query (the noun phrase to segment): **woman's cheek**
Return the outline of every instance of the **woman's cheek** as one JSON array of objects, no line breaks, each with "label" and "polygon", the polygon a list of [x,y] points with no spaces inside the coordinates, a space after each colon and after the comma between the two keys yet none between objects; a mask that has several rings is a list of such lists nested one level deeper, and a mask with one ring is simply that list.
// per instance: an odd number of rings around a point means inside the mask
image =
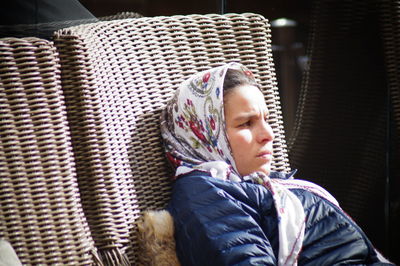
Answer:
[{"label": "woman's cheek", "polygon": [[253,139],[252,134],[250,130],[246,129],[247,130],[243,130],[239,132],[238,136],[239,140],[242,144],[242,145],[246,145],[251,144],[252,140]]},{"label": "woman's cheek", "polygon": [[246,129],[240,129],[242,130],[231,131],[229,135],[229,138],[230,144],[232,148],[235,153],[242,154],[242,152],[249,152],[249,147],[252,141],[252,135],[250,130]]}]

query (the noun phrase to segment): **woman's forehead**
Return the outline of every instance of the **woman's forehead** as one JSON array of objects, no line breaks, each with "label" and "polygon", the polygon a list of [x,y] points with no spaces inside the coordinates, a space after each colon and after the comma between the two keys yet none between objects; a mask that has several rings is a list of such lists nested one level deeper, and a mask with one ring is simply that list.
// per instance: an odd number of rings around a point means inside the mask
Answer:
[{"label": "woman's forehead", "polygon": [[251,85],[244,85],[236,88],[226,96],[225,103],[225,108],[242,109],[254,109],[258,111],[261,109],[264,111],[267,107],[264,97],[260,90],[256,87]]}]

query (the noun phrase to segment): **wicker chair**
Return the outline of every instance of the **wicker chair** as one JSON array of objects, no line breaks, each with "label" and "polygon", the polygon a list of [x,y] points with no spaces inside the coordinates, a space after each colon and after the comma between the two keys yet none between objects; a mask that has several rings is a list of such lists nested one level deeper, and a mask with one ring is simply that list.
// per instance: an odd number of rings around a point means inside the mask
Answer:
[{"label": "wicker chair", "polygon": [[279,99],[271,54],[270,31],[267,19],[255,14],[229,14],[225,15],[197,15],[127,19],[116,21],[107,21],[64,29],[55,34],[54,39],[61,59],[62,83],[66,99],[68,118],[71,127],[73,148],[75,153],[83,206],[94,240],[104,262],[108,264],[136,263],[138,258],[136,229],[139,216],[144,210],[164,208],[169,197],[171,172],[164,158],[159,129],[159,114],[164,105],[181,82],[193,73],[231,61],[241,62],[252,70],[262,86],[271,114],[271,123],[276,136],[274,145],[275,155],[273,166],[275,170],[289,170]]},{"label": "wicker chair", "polygon": [[23,265],[90,265],[96,262],[94,243],[81,205],[63,97],[61,87],[59,66],[56,51],[50,42],[34,38],[19,39],[13,38],[0,39],[0,236],[11,243]]}]

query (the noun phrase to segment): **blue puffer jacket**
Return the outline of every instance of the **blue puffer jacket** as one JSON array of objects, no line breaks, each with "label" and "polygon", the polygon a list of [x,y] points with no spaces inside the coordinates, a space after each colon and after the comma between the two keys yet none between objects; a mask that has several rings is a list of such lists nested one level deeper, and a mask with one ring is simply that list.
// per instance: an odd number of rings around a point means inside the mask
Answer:
[{"label": "blue puffer jacket", "polygon": [[[276,212],[270,192],[262,186],[255,184],[224,181],[211,177],[206,173],[196,171],[179,178],[174,185],[172,198],[168,208],[174,219],[177,255],[182,265],[277,265],[277,260],[279,243]],[[292,192],[299,198],[303,205],[307,219],[303,247],[298,260],[299,265],[391,265],[379,262],[378,256],[369,240],[357,225],[338,208],[326,200],[310,192],[295,188]]]}]

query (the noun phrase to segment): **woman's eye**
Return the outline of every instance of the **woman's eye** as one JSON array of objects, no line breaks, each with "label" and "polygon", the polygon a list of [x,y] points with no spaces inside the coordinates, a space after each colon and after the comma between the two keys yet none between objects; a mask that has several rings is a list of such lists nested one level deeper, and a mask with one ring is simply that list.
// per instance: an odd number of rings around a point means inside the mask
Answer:
[{"label": "woman's eye", "polygon": [[251,125],[251,121],[247,121],[239,125],[239,127],[249,127]]}]

